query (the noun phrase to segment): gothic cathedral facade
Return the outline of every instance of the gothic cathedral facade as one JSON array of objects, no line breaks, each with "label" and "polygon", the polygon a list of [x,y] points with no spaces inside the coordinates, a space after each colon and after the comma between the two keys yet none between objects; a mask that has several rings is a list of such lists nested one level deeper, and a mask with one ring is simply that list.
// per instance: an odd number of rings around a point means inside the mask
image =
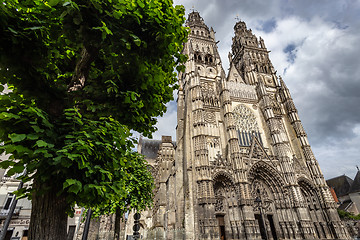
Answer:
[{"label": "gothic cathedral facade", "polygon": [[[312,151],[288,88],[282,79],[276,75],[263,40],[256,37],[243,21],[238,21],[234,27],[235,35],[232,40],[232,53],[229,53],[230,68],[226,77],[222,66],[216,43],[214,30],[208,28],[198,12],[194,11],[188,15],[187,25],[190,29],[189,40],[184,45],[183,53],[188,55],[185,72],[179,73],[179,87],[177,105],[178,117],[176,144],[164,136],[163,141],[141,140],[139,150],[146,154],[146,148],[158,151],[150,158],[154,159],[153,172],[156,180],[155,205],[144,224],[150,227],[163,229],[165,239],[250,239],[349,239],[337,213],[336,206]],[[183,229],[184,235],[166,234],[171,229]]]}]

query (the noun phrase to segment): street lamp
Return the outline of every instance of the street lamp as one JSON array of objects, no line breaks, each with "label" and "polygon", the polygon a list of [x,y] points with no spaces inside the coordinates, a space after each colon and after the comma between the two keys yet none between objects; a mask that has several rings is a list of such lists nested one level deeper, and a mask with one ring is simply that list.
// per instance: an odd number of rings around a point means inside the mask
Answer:
[{"label": "street lamp", "polygon": [[139,239],[140,237],[140,232],[139,234],[140,226],[140,221],[139,221],[141,216],[140,213],[136,212],[134,215],[134,219],[133,232],[134,230],[133,234],[133,238],[135,239]]}]

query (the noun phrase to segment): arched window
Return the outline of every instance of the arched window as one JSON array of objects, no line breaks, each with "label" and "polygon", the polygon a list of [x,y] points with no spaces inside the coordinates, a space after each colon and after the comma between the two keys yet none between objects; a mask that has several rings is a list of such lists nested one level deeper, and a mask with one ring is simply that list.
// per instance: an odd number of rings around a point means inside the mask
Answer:
[{"label": "arched window", "polygon": [[197,61],[202,61],[202,60],[201,56],[199,52],[195,52],[194,55],[194,60]]},{"label": "arched window", "polygon": [[205,63],[212,63],[213,61],[212,56],[209,54],[206,55],[204,61],[205,59]]},{"label": "arched window", "polygon": [[249,108],[242,104],[241,104],[237,106],[236,106],[233,112],[235,120],[235,125],[237,130],[239,142],[240,146],[250,146],[252,141],[252,138],[255,136],[260,142],[262,144],[261,136],[256,118],[252,111]]}]

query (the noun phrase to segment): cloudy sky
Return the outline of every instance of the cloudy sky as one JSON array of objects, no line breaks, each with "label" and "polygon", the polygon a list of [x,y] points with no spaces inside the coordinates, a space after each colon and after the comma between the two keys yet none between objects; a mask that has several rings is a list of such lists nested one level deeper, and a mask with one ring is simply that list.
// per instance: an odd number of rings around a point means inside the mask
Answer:
[{"label": "cloudy sky", "polygon": [[[227,71],[229,65],[227,56],[231,46],[231,40],[236,17],[246,22],[248,28],[252,29],[256,36],[260,36],[264,39],[266,47],[271,51],[270,58],[278,74],[281,75],[289,88],[312,147],[326,179],[345,174],[354,179],[357,170],[355,166],[360,164],[360,0],[265,0],[175,0],[175,4],[181,4],[185,6],[187,15],[192,8],[200,12],[207,26],[215,28],[219,49],[225,71]],[[154,139],[160,139],[162,135],[172,135],[175,140],[176,114],[176,102],[168,103],[168,110],[164,117],[158,119],[158,127],[159,131],[154,134]]]}]

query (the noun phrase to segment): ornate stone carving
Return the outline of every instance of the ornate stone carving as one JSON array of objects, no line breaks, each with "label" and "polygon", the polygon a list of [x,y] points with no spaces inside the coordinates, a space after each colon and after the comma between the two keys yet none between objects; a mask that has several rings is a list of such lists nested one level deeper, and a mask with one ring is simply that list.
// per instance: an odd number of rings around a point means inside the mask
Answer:
[{"label": "ornate stone carving", "polygon": [[255,86],[249,85],[243,83],[237,82],[226,82],[225,85],[226,83],[225,87],[230,90],[230,96],[236,100],[250,102],[256,102],[257,100],[257,95],[255,90]]},{"label": "ornate stone carving", "polygon": [[223,198],[216,198],[215,209],[216,212],[223,212],[224,210]]},{"label": "ornate stone carving", "polygon": [[265,150],[260,144],[259,142],[255,140],[255,138],[254,137],[253,142],[250,150],[249,157],[249,158],[264,159],[269,159],[269,158]]},{"label": "ornate stone carving", "polygon": [[[251,195],[254,200],[257,198],[260,200],[261,200],[262,207],[264,211],[271,211],[270,204],[274,201],[272,201],[268,192],[263,182],[257,179],[255,179],[252,184],[251,187]],[[255,209],[257,206],[254,205],[254,210],[256,211],[258,209]]]},{"label": "ornate stone carving", "polygon": [[205,106],[215,107],[219,107],[219,100],[215,93],[214,83],[210,82],[201,82],[201,89],[202,99],[204,103]]},{"label": "ornate stone carving", "polygon": [[219,137],[208,137],[207,139],[207,143],[209,147],[214,148],[219,148],[220,146],[220,144]]},{"label": "ornate stone carving", "polygon": [[214,160],[216,160],[212,162],[212,165],[220,167],[224,167],[231,166],[230,162],[226,160],[228,159],[225,158],[224,159],[220,153],[220,151],[218,151],[218,153]]},{"label": "ornate stone carving", "polygon": [[257,122],[256,118],[250,109],[244,105],[240,104],[241,105],[236,106],[234,110],[233,111],[235,118],[235,124],[238,130],[243,131],[251,132],[254,131],[259,131],[258,123]]},{"label": "ornate stone carving", "polygon": [[206,123],[214,124],[215,126],[216,122],[216,117],[215,112],[206,112],[204,118],[206,119],[204,119]]},{"label": "ornate stone carving", "polygon": [[300,173],[306,175],[306,171],[307,172],[305,168],[296,157],[294,154],[293,157],[292,162],[295,172],[299,174]]},{"label": "ornate stone carving", "polygon": [[274,93],[273,93],[269,94],[269,95],[272,102],[271,104],[272,106],[273,111],[275,115],[282,115],[280,103],[279,99],[278,94]]}]

